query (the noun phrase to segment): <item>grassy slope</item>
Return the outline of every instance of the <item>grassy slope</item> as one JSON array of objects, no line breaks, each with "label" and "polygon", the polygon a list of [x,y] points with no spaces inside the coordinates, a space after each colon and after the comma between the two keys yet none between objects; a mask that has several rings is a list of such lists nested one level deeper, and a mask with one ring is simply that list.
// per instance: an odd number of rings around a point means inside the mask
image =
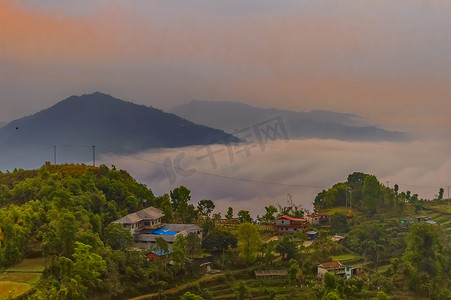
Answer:
[{"label": "grassy slope", "polygon": [[37,282],[40,278],[43,271],[45,267],[45,258],[32,258],[30,259],[25,259],[20,263],[8,269],[2,274],[0,274],[0,299],[16,297],[25,293],[31,289],[33,284]]}]

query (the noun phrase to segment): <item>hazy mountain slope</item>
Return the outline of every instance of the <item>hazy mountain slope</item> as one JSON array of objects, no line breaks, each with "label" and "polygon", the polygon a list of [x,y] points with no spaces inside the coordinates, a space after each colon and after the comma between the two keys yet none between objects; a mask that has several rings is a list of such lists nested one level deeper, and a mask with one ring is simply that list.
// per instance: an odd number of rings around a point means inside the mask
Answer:
[{"label": "hazy mountain slope", "polygon": [[222,101],[213,101],[193,100],[187,104],[175,107],[170,112],[197,123],[221,129],[232,134],[235,130],[239,130],[265,122],[277,117],[283,122],[290,138],[295,139],[317,138],[328,139],[366,141],[389,141],[404,140],[408,137],[403,132],[390,131],[367,124],[361,117],[353,114],[319,110],[315,110],[308,112],[297,112],[272,108],[264,108],[252,106],[238,102]]},{"label": "hazy mountain slope", "polygon": [[[37,156],[36,160],[42,165],[43,155],[39,155],[38,150],[58,145],[59,151],[59,161],[74,162],[89,160],[91,156],[90,146],[95,144],[99,152],[130,153],[157,147],[177,147],[217,143],[222,143],[226,141],[237,142],[236,138],[219,130],[196,124],[176,116],[157,109],[120,100],[108,95],[97,92],[81,96],[73,96],[62,101],[49,108],[32,115],[11,122],[0,130],[0,163],[11,160],[19,160],[21,166],[25,162],[34,161],[32,156]],[[53,161],[53,151],[43,150],[46,156],[45,160]],[[0,170],[5,168],[0,164]]]}]

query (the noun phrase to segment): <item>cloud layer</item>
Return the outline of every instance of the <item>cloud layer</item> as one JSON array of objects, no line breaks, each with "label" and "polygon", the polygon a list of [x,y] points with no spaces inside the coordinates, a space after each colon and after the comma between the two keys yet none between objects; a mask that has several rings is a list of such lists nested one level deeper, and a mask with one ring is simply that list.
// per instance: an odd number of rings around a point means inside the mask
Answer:
[{"label": "cloud layer", "polygon": [[[246,209],[252,211],[254,215],[263,213],[265,205],[274,204],[286,205],[287,201],[287,194],[291,194],[294,202],[312,210],[313,197],[324,188],[328,188],[338,182],[346,181],[348,174],[358,171],[376,175],[383,184],[391,186],[398,184],[403,191],[409,190],[425,198],[433,198],[438,192],[439,188],[451,185],[451,160],[447,154],[451,148],[451,144],[434,142],[428,143],[413,142],[403,143],[356,143],[327,140],[306,140],[302,141],[279,141],[268,143],[264,152],[257,146],[250,149],[249,157],[242,147],[234,148],[232,161],[225,146],[217,145],[210,148],[214,156],[215,167],[207,155],[207,147],[194,147],[175,149],[163,149],[124,157],[116,156],[102,156],[102,162],[108,165],[112,164],[127,170],[141,182],[146,184],[158,195],[166,193],[180,185],[188,187],[192,192],[194,202],[204,199],[214,200],[220,211],[225,212],[228,206],[232,206],[236,212],[240,209]],[[168,177],[167,169],[163,164],[181,167],[188,172],[184,173],[170,167],[172,175]],[[183,155],[179,163],[175,162],[177,156]],[[194,169],[199,173],[191,173]]]}]

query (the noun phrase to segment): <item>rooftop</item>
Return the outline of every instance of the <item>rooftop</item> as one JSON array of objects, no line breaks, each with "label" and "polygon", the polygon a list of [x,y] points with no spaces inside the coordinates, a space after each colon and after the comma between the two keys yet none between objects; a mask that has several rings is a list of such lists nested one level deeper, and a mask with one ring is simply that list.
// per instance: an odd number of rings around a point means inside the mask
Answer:
[{"label": "rooftop", "polygon": [[127,215],[113,222],[113,223],[126,224],[131,224],[136,223],[142,220],[147,219],[154,220],[163,217],[164,215],[162,211],[156,208],[152,207],[148,207],[144,209]]},{"label": "rooftop", "polygon": [[282,216],[276,218],[278,219],[284,219],[288,220],[295,221],[305,222],[307,220],[305,219],[293,218],[293,217],[286,215]]},{"label": "rooftop", "polygon": [[341,262],[337,261],[338,262],[328,262],[322,263],[318,266],[321,267],[324,269],[329,270],[341,269],[345,267]]}]

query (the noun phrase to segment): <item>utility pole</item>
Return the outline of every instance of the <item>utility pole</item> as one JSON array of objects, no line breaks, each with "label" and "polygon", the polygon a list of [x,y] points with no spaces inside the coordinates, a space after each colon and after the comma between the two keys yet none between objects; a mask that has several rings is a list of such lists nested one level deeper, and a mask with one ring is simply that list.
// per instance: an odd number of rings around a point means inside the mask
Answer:
[{"label": "utility pole", "polygon": [[350,190],[350,201],[349,206],[350,204],[350,209],[352,209],[352,190]]},{"label": "utility pole", "polygon": [[93,153],[93,165],[95,168],[95,145],[92,145]]},{"label": "utility pole", "polygon": [[450,205],[450,199],[449,192],[450,186],[447,186],[447,194],[448,202]]},{"label": "utility pole", "polygon": [[348,194],[349,188],[347,188],[345,193],[346,195],[346,207],[348,207]]},{"label": "utility pole", "polygon": [[56,151],[56,145],[54,145],[54,165],[56,165],[57,157],[57,152],[56,154],[57,149]]}]

